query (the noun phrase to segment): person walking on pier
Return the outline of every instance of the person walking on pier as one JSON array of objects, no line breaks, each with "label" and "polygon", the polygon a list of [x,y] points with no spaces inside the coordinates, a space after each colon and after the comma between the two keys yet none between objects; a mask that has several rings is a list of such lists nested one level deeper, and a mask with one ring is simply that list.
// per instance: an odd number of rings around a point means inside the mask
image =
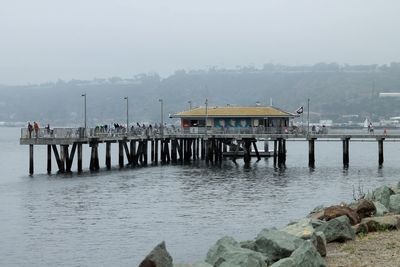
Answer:
[{"label": "person walking on pier", "polygon": [[33,126],[35,133],[35,137],[38,138],[39,130],[39,126],[37,122],[35,120]]},{"label": "person walking on pier", "polygon": [[27,129],[28,127],[29,138],[33,137],[32,136],[33,127],[31,123],[30,125],[30,122],[28,122],[28,126]]}]

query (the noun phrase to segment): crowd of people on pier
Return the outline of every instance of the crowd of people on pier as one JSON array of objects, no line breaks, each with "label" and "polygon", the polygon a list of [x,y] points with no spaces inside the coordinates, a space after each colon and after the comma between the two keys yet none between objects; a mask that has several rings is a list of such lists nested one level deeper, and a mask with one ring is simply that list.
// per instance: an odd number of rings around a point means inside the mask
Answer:
[{"label": "crowd of people on pier", "polygon": [[[38,138],[39,137],[39,133],[40,127],[38,122],[34,121],[32,125],[29,121],[27,126],[28,134],[29,138],[33,138],[32,137]],[[51,135],[52,133],[51,129],[49,124],[47,124],[47,126],[45,128],[47,134]]]}]

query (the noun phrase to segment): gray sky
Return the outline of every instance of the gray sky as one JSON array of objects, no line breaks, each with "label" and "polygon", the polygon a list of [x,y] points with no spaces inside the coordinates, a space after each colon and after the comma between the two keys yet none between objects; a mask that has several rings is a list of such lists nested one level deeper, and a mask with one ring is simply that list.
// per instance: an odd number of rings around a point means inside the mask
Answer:
[{"label": "gray sky", "polygon": [[193,69],[214,66],[229,68],[248,65],[260,67],[265,63],[296,65],[330,62],[357,64],[383,64],[400,60],[400,1],[396,0],[259,0],[238,1],[234,0],[85,0],[2,0],[0,7],[0,83],[15,84],[33,83],[75,78],[80,79],[105,78],[113,76],[131,77],[136,73],[157,72],[164,76],[172,73],[177,69]]}]

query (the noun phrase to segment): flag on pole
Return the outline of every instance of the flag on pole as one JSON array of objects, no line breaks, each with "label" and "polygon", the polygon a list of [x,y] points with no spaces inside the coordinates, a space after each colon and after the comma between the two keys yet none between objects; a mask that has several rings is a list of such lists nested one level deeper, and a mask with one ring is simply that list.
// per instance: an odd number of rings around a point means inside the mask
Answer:
[{"label": "flag on pole", "polygon": [[303,106],[302,106],[300,107],[296,110],[297,115],[298,114],[302,114],[303,112]]}]

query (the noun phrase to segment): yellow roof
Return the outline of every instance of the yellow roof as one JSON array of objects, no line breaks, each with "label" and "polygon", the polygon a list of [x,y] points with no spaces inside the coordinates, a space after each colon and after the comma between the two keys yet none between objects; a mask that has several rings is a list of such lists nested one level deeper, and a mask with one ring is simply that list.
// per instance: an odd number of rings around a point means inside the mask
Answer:
[{"label": "yellow roof", "polygon": [[[208,107],[207,112],[209,117],[292,117],[295,115],[288,112],[283,111],[274,107],[239,107],[228,106],[224,107]],[[199,107],[188,111],[185,111],[174,114],[173,117],[179,117],[177,118],[186,117],[206,117],[206,107]]]}]

